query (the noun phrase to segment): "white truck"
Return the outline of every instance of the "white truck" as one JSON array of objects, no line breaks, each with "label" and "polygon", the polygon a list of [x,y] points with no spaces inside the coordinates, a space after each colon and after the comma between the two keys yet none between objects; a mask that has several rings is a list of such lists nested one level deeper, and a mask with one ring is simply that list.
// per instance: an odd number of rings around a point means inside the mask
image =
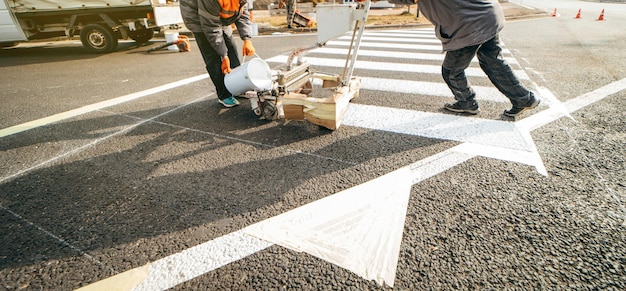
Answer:
[{"label": "white truck", "polygon": [[0,0],[0,47],[13,46],[25,41],[65,36],[69,38],[79,36],[84,47],[93,53],[108,53],[116,50],[119,39],[132,39],[139,43],[145,43],[153,37],[155,32],[166,27],[183,25],[179,6],[177,1],[154,0],[86,0],[82,1],[70,0]]}]

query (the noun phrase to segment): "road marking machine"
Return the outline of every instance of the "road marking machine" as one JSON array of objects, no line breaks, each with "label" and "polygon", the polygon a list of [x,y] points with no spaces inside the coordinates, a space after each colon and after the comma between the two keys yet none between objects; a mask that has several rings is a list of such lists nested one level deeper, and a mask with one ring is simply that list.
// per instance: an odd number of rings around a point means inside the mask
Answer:
[{"label": "road marking machine", "polygon": [[[272,77],[264,84],[255,86],[255,90],[248,90],[239,94],[231,93],[249,98],[253,112],[262,118],[269,120],[274,120],[283,118],[287,120],[306,120],[314,124],[333,130],[338,128],[347,109],[349,101],[358,96],[360,87],[360,79],[352,75],[356,59],[371,3],[370,0],[346,4],[317,4],[317,43],[309,47],[298,48],[291,52],[286,63],[276,71],[270,73]],[[343,71],[339,74],[333,74],[317,72],[312,69],[310,64],[303,60],[304,53],[325,45],[327,41],[342,35],[353,29],[351,41]]]}]

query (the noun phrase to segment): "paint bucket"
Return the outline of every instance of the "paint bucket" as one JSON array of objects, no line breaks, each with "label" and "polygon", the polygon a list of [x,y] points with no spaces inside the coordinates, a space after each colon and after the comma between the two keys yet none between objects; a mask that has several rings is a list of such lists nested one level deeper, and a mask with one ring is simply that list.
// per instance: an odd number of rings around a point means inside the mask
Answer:
[{"label": "paint bucket", "polygon": [[[166,43],[177,41],[179,37],[179,33],[177,32],[173,32],[167,31],[169,32],[165,32],[165,35]],[[174,44],[167,47],[169,51],[174,51],[178,52],[179,50],[178,46]]]},{"label": "paint bucket", "polygon": [[272,80],[271,70],[265,61],[260,58],[254,58],[249,61],[233,69],[230,73],[225,75],[224,82],[227,89],[233,96],[237,96],[251,90],[271,90]]}]

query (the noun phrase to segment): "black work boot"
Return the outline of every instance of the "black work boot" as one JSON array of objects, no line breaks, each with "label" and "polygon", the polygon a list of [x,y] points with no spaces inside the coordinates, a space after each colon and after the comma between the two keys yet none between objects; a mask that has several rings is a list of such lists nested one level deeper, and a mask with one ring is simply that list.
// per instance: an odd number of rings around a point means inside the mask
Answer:
[{"label": "black work boot", "polygon": [[446,109],[453,112],[462,113],[476,114],[480,112],[479,106],[475,100],[470,100],[466,101],[456,101],[458,102],[452,104],[448,103],[445,104],[444,107]]},{"label": "black work boot", "polygon": [[515,117],[527,110],[530,109],[536,108],[540,103],[540,99],[536,98],[533,93],[530,100],[526,103],[526,105],[519,107],[515,105],[509,110],[504,110],[504,115],[511,117]]}]

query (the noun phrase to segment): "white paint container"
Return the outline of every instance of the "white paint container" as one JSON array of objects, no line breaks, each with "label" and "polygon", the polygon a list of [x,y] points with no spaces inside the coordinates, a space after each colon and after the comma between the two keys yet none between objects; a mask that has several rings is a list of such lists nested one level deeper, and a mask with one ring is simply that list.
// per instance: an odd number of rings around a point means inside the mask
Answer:
[{"label": "white paint container", "polygon": [[[178,41],[179,33],[177,32],[165,32],[165,38],[167,43],[176,41],[177,39]],[[167,47],[169,51],[174,51],[178,52],[179,50],[178,46],[174,44]]]},{"label": "white paint container", "polygon": [[231,73],[225,75],[224,82],[227,89],[233,96],[237,96],[251,90],[266,90],[271,89],[272,79],[271,70],[265,61],[260,58],[254,58],[249,61],[232,70]]}]

